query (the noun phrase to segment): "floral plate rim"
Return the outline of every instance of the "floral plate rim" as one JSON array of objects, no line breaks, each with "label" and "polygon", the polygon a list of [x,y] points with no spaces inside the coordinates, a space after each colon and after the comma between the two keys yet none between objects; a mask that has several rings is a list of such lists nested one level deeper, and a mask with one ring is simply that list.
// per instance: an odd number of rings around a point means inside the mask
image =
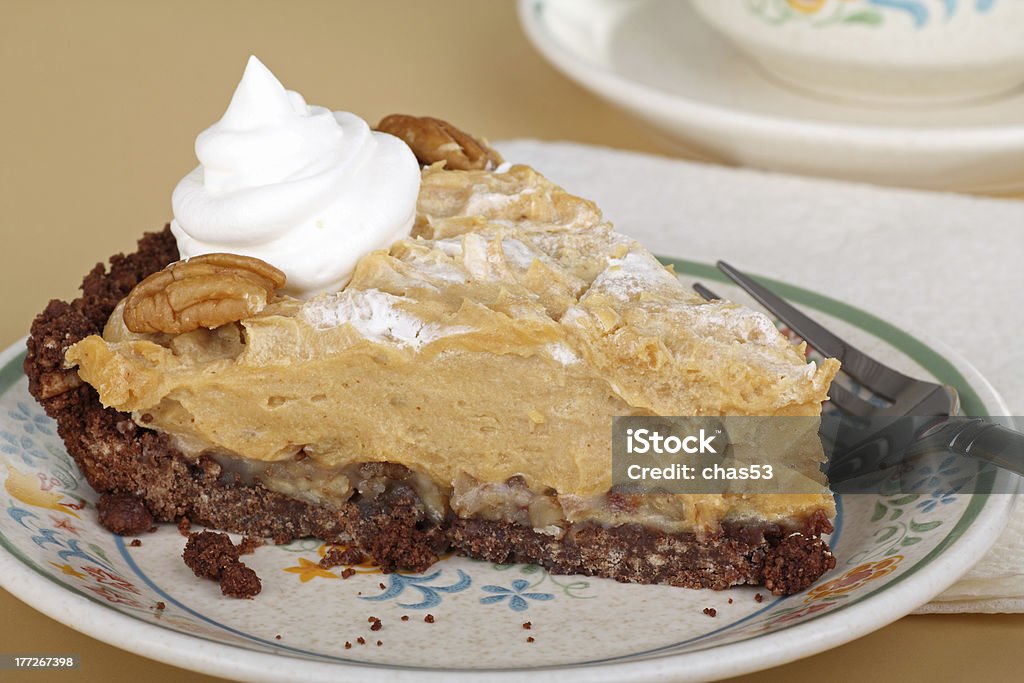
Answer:
[{"label": "floral plate rim", "polygon": [[[208,674],[254,681],[278,681],[286,678],[319,681],[335,680],[340,673],[358,674],[366,680],[517,680],[527,674],[539,680],[560,680],[569,670],[590,680],[652,680],[671,675],[697,680],[748,673],[820,652],[871,632],[907,614],[948,587],[983,555],[1004,527],[1015,496],[975,494],[945,539],[905,574],[871,591],[852,604],[789,627],[735,642],[694,651],[621,662],[512,669],[428,669],[384,664],[330,663],[260,652],[175,632],[110,609],[66,590],[52,591],[54,582],[20,561],[7,547],[0,554],[0,585],[33,608],[85,634],[143,656]],[[990,384],[968,361],[935,341],[925,342],[868,313],[814,292],[776,281],[770,281],[777,292],[795,302],[836,315],[909,355],[942,380],[964,388],[965,406],[1007,408]],[[4,392],[23,375],[18,361],[24,352],[24,339],[0,353],[0,392]],[[722,282],[722,276],[709,264],[662,258],[682,275]],[[913,573],[914,581],[902,581]],[[955,545],[957,553],[946,552]]]}]

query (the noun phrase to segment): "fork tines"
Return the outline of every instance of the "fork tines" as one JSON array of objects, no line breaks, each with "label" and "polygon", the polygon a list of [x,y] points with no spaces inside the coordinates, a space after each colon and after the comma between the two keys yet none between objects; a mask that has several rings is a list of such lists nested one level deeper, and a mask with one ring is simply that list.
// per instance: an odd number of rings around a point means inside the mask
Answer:
[{"label": "fork tines", "polygon": [[[833,357],[840,361],[844,373],[865,388],[885,400],[885,405],[878,405],[866,401],[834,382],[830,390],[830,400],[838,409],[855,416],[910,414],[917,406],[922,406],[935,393],[945,391],[941,385],[913,379],[883,364],[857,349],[751,278],[725,262],[719,261],[716,265],[727,276],[816,350],[827,357]],[[715,293],[697,282],[693,289],[706,300],[721,299]],[[945,410],[943,401],[932,401],[939,411]]]}]

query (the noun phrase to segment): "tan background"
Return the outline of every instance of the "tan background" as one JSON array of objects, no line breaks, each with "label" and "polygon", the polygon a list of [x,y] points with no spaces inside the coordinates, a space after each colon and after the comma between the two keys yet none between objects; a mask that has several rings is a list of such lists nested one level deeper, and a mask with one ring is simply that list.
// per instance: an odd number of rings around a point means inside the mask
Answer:
[{"label": "tan background", "polygon": [[[71,298],[84,272],[109,254],[131,248],[142,230],[159,228],[170,217],[169,195],[176,181],[194,166],[193,136],[221,115],[249,53],[257,53],[286,83],[313,103],[352,110],[372,122],[393,111],[436,114],[492,138],[529,137],[570,140],[650,152],[659,148],[624,116],[565,79],[533,52],[518,27],[512,0],[333,0],[321,2],[169,2],[0,0],[0,227],[2,243],[0,342],[5,347],[26,333],[32,317],[51,297]],[[834,680],[1019,679],[1024,616],[912,616],[846,646],[770,671],[771,677],[791,681]],[[140,658],[88,638],[36,612],[0,590],[0,653],[75,653],[82,658],[82,669],[74,674],[0,674],[3,680],[171,681],[214,680]]]}]

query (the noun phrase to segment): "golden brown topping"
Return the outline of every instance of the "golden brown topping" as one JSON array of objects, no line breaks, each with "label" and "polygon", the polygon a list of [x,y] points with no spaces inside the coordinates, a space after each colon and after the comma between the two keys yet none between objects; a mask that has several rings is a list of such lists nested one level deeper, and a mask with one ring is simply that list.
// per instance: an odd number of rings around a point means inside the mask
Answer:
[{"label": "golden brown topping", "polygon": [[492,168],[503,162],[501,156],[484,142],[472,136],[443,120],[431,117],[420,117],[398,114],[393,114],[383,118],[375,129],[395,136],[407,143],[421,164],[428,165],[445,160],[447,169],[456,170],[480,170]]},{"label": "golden brown topping", "polygon": [[204,255],[177,262],[143,280],[131,291],[126,299],[123,316],[126,327],[133,332],[181,334],[203,327],[211,329],[255,315],[265,307],[274,291],[286,284],[285,274],[260,259],[233,254],[217,253]]}]

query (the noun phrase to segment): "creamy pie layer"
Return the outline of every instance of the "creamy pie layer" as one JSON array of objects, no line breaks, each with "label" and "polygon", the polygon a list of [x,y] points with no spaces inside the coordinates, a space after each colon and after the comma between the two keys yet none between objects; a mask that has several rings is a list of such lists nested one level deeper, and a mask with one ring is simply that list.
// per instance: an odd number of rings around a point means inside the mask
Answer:
[{"label": "creamy pie layer", "polygon": [[[257,315],[232,325],[175,336],[133,334],[125,329],[119,307],[101,336],[89,337],[70,348],[65,359],[98,391],[103,404],[131,413],[138,424],[172,434],[187,454],[212,453],[267,463],[307,459],[318,468],[337,471],[364,462],[397,462],[433,480],[442,491],[456,491],[459,479],[500,484],[518,476],[532,492],[556,491],[562,516],[612,523],[631,515],[664,516],[688,527],[704,527],[734,517],[796,518],[814,509],[833,510],[828,493],[793,496],[701,496],[699,508],[684,497],[647,512],[584,503],[607,495],[611,487],[611,417],[618,415],[818,415],[838,362],[806,363],[802,347],[791,345],[765,316],[729,303],[704,301],[692,294],[639,244],[614,232],[592,203],[569,194],[521,165],[506,172],[424,170],[414,237],[360,259],[351,282],[341,291],[305,301],[281,296]],[[455,495],[453,505],[474,506]]]}]

